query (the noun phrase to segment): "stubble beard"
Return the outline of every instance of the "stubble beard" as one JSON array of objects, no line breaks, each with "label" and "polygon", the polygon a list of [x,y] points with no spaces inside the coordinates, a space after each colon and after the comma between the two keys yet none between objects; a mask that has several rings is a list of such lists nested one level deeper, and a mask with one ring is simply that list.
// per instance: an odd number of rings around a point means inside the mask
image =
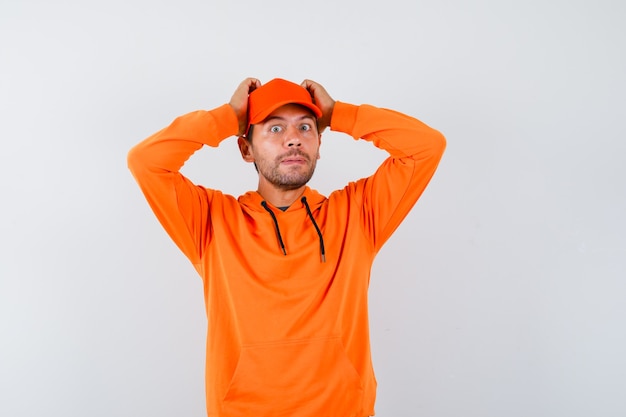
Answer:
[{"label": "stubble beard", "polygon": [[[267,162],[257,163],[259,172],[266,180],[277,188],[285,191],[297,189],[307,184],[312,177],[316,166],[316,159],[311,160],[309,156],[303,153],[297,152],[286,155],[282,155],[276,158],[271,164]],[[281,167],[281,161],[287,156],[294,156],[297,155],[303,157],[307,163],[308,169],[302,171],[301,167],[285,167]]]}]

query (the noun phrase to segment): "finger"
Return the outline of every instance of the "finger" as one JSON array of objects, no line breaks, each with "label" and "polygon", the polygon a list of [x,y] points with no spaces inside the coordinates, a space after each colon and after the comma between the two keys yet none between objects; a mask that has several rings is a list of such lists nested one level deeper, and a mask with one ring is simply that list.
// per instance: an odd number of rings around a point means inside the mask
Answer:
[{"label": "finger", "polygon": [[255,78],[250,77],[245,79],[238,85],[237,92],[239,94],[244,94],[246,95],[250,93],[259,86],[260,86],[260,82],[259,80]]},{"label": "finger", "polygon": [[312,95],[310,96],[314,96],[316,84],[314,81],[307,79],[305,79],[301,84],[301,86],[307,90]]},{"label": "finger", "polygon": [[245,83],[247,88],[248,94],[250,93],[261,86],[261,83],[259,79],[250,77],[252,78],[250,78],[246,79],[246,83]]}]

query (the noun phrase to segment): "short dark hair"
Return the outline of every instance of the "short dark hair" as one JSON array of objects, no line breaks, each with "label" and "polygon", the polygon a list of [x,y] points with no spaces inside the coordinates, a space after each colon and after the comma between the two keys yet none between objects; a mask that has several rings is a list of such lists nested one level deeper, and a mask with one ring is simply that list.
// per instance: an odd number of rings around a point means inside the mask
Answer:
[{"label": "short dark hair", "polygon": [[[243,137],[251,146],[252,140],[253,129],[254,125],[250,124],[248,128],[247,132]],[[254,162],[254,166],[257,173],[259,172],[258,167],[256,164],[256,162]]]},{"label": "short dark hair", "polygon": [[251,143],[252,139],[253,130],[254,126],[253,124],[250,124],[248,128],[248,130],[244,137],[247,141]]}]

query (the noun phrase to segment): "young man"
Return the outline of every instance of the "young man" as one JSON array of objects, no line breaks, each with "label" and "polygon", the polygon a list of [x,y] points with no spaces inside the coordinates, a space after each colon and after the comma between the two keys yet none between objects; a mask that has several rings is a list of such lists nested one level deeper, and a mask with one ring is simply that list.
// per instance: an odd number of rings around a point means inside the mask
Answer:
[{"label": "young man", "polygon": [[[412,117],[367,105],[358,106],[334,101],[321,85],[307,79],[300,85],[277,78],[264,85],[251,77],[240,84],[229,103],[208,111],[197,111],[178,118],[172,124],[134,147],[128,155],[129,166],[159,221],[202,276],[208,322],[206,368],[207,409],[209,417],[362,417],[374,415],[376,383],[370,355],[367,296],[371,265],[376,254],[411,209],[431,179],[444,150],[446,141],[441,134]],[[372,176],[351,183],[325,197],[307,186],[319,157],[321,133],[327,128],[369,141],[391,154]],[[185,161],[205,144],[216,148],[224,139],[236,134],[243,159],[256,165],[259,177],[258,189],[237,198],[194,184],[178,172]]]}]

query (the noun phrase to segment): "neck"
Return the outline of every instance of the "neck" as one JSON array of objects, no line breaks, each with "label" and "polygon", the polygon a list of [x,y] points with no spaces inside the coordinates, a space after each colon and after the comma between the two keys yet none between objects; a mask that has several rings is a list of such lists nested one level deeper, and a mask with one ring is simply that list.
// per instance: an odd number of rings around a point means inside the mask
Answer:
[{"label": "neck", "polygon": [[285,207],[289,206],[303,195],[306,186],[304,185],[296,189],[288,190],[279,189],[273,186],[271,186],[259,184],[257,192],[262,196],[264,200],[276,207]]}]

